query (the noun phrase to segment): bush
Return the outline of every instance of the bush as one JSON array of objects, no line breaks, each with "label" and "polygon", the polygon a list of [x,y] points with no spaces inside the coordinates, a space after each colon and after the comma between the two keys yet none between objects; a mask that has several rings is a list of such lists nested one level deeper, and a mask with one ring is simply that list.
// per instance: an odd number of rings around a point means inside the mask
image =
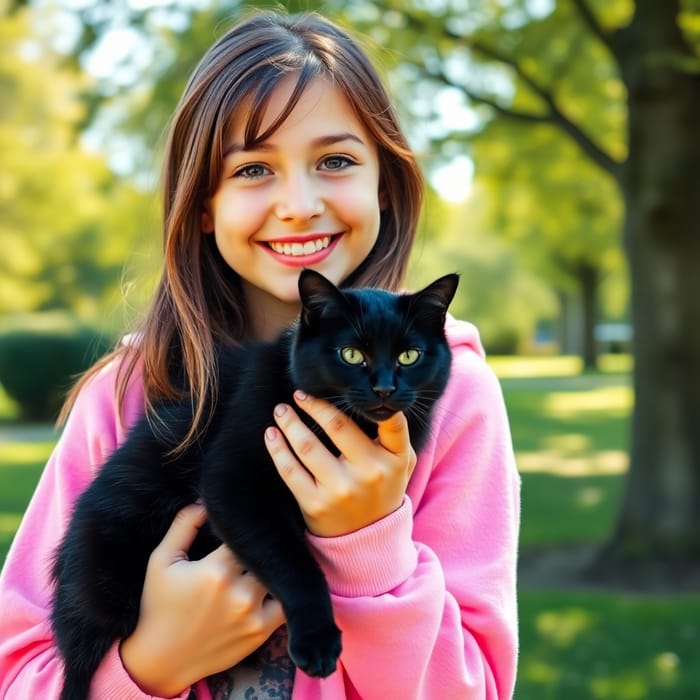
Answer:
[{"label": "bush", "polygon": [[30,421],[42,421],[55,419],[68,389],[77,375],[86,369],[110,347],[111,341],[96,331],[64,316],[37,314],[7,323],[0,330],[0,382],[9,396],[19,405],[21,418]]}]

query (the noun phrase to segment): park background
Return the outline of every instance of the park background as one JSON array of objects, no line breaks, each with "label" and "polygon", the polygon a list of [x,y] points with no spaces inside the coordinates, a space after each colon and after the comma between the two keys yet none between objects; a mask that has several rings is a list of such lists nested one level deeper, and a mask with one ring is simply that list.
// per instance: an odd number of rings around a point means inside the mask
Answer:
[{"label": "park background", "polygon": [[452,269],[463,277],[453,312],[478,324],[492,365],[502,382],[523,482],[520,599],[521,654],[516,699],[700,699],[700,296],[700,0],[460,0],[240,3],[230,0],[37,0],[33,2],[0,1],[0,564],[58,434],[51,424],[70,377],[113,343],[143,309],[159,273],[158,165],[165,125],[188,74],[206,46],[250,7],[319,10],[367,37],[367,48],[389,83],[430,186],[409,280],[414,286]]}]

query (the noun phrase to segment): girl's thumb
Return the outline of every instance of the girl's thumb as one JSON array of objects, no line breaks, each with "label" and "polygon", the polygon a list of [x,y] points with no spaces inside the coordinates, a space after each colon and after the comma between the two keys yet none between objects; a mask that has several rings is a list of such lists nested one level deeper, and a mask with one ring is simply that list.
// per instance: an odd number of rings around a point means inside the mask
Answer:
[{"label": "girl's thumb", "polygon": [[202,526],[206,522],[207,514],[204,505],[200,503],[194,503],[185,507],[178,512],[160,544],[157,548],[171,563],[178,560],[187,559],[187,553]]},{"label": "girl's thumb", "polygon": [[383,447],[392,453],[397,454],[404,453],[410,442],[407,420],[402,412],[398,412],[384,421],[378,423],[378,440]]}]

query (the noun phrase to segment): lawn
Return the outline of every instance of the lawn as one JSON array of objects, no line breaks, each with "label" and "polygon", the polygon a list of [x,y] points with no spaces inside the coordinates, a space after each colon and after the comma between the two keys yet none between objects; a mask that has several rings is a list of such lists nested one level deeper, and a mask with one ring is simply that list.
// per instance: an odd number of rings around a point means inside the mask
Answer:
[{"label": "lawn", "polygon": [[[604,540],[613,525],[627,466],[626,453],[628,418],[633,399],[629,383],[629,359],[622,357],[605,357],[600,373],[582,373],[575,358],[495,358],[490,361],[501,380],[510,416],[517,457],[523,479],[521,549],[525,552],[550,545],[576,545]],[[700,695],[700,607],[700,595],[640,595],[559,587],[553,582],[548,587],[521,585],[519,590],[521,655],[515,700],[691,700]],[[11,408],[0,394],[0,460],[0,563],[55,439],[49,430],[13,426]]]},{"label": "lawn", "polygon": [[[510,416],[518,463],[523,477],[521,551],[547,546],[602,542],[614,524],[627,464],[628,419],[633,400],[629,379],[629,359],[611,356],[603,359],[601,373],[581,373],[579,364],[574,358],[495,358],[491,363],[501,380]],[[519,593],[521,651],[516,700],[688,700],[700,698],[700,596],[638,595],[579,589],[557,588],[554,581],[548,588],[520,586]]]}]

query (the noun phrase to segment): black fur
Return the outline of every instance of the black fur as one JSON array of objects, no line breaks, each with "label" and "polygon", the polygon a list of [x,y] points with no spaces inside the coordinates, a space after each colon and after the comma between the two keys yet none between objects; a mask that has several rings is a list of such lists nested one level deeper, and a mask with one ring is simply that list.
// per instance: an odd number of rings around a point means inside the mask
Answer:
[{"label": "black fur", "polygon": [[[317,272],[303,271],[299,282],[302,310],[299,321],[276,341],[220,350],[219,360],[219,397],[212,420],[197,442],[175,457],[169,454],[191,425],[192,408],[188,400],[160,404],[151,420],[141,419],[78,500],[66,534],[57,551],[52,573],[55,585],[52,625],[66,669],[62,700],[81,700],[87,696],[91,677],[113,641],[130,636],[136,625],[147,560],[169,527],[177,511],[201,497],[207,509],[208,519],[189,555],[199,559],[223,541],[283,606],[289,630],[289,652],[294,663],[309,675],[325,677],[334,671],[341,648],[340,632],[334,622],[326,579],[305,545],[304,524],[298,505],[278,475],[264,445],[263,435],[277,403],[291,403],[295,387],[332,402],[351,416],[372,438],[377,435],[376,422],[400,410],[406,414],[413,448],[419,450],[428,436],[431,409],[443,391],[449,375],[450,353],[442,330],[446,311],[457,287],[457,275],[446,275],[416,294],[399,295],[380,290],[339,290]],[[339,352],[350,346],[360,351],[366,361],[348,365]],[[420,350],[419,360],[407,366],[404,350]],[[337,454],[325,435],[314,425],[321,438]]]}]

